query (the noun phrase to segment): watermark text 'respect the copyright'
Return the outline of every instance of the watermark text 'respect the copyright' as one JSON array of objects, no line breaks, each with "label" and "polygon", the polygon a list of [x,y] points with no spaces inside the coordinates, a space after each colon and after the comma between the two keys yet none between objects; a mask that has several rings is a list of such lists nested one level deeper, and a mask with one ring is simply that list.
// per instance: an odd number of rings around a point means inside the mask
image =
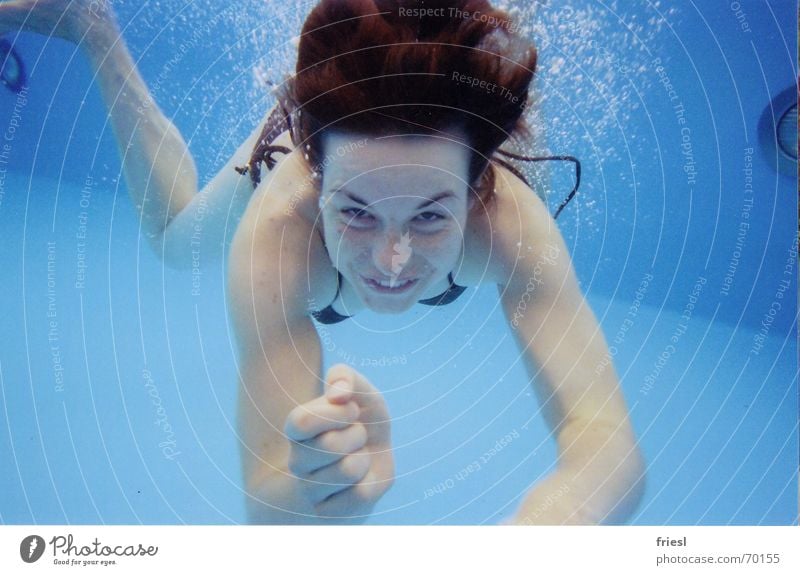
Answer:
[{"label": "watermark text 'respect the copyright'", "polygon": [[477,10],[472,12],[455,7],[418,7],[412,8],[398,7],[398,16],[405,18],[441,18],[460,19],[465,20],[470,19],[479,22],[484,23],[496,28],[502,28],[511,33],[518,31],[518,26],[511,20],[490,15]]}]

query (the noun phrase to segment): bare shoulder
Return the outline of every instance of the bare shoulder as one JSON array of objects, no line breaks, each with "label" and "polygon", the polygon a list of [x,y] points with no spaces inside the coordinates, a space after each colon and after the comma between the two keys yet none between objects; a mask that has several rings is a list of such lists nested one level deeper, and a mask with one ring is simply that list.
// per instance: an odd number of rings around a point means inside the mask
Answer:
[{"label": "bare shoulder", "polygon": [[[279,160],[272,170],[263,169],[261,182],[253,194],[241,219],[231,246],[228,271],[229,300],[240,316],[247,317],[260,311],[283,322],[288,318],[306,316],[314,301],[327,301],[334,297],[336,277],[322,242],[318,227],[319,223],[316,190],[307,166],[297,150],[275,158]],[[292,144],[286,133],[273,142],[280,145]]]},{"label": "bare shoulder", "polygon": [[504,167],[495,165],[495,200],[488,209],[474,210],[470,217],[466,242],[467,253],[471,254],[467,269],[480,268],[486,270],[480,283],[488,281],[501,285],[507,284],[514,274],[527,267],[525,262],[534,261],[553,252],[553,245],[561,252],[563,245],[563,240],[556,224],[543,201],[530,187]]}]

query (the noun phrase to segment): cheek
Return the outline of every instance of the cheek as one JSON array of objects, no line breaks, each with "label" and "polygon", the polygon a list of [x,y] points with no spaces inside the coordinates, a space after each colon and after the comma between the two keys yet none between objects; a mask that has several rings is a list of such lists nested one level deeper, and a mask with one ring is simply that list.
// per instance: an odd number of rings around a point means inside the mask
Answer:
[{"label": "cheek", "polygon": [[349,227],[338,218],[335,217],[330,220],[325,220],[325,238],[329,253],[332,258],[336,258],[340,261],[355,259],[361,254],[368,250],[370,246],[375,242],[374,238],[370,233]]},{"label": "cheek", "polygon": [[450,260],[457,257],[460,253],[462,245],[462,236],[458,228],[455,228],[432,235],[416,234],[412,234],[411,248],[416,250],[421,255],[432,258],[434,257],[441,260]]}]

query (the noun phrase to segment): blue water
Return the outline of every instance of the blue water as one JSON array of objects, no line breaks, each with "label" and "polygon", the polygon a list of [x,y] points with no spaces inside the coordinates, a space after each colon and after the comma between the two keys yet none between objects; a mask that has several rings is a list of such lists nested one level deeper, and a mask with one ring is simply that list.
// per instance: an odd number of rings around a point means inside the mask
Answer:
[{"label": "blue water", "polygon": [[[585,168],[580,195],[559,219],[582,286],[612,348],[614,362],[648,465],[647,493],[631,524],[798,524],[797,283],[797,179],[775,171],[776,157],[759,141],[758,124],[763,108],[797,78],[795,2],[741,2],[743,19],[728,8],[679,2],[662,12],[647,3],[625,3],[624,11],[587,0],[524,14],[540,48],[543,140],[550,151],[579,155]],[[139,237],[137,220],[120,177],[119,160],[86,65],[69,45],[25,34],[15,42],[31,74],[25,101],[0,88],[0,131],[8,135],[16,104],[18,113],[0,186],[2,329],[0,367],[0,523],[236,523],[245,521],[236,427],[237,357],[225,304],[224,262],[205,263],[201,278],[164,268]],[[350,361],[384,393],[392,415],[397,482],[375,510],[372,523],[492,524],[510,515],[527,489],[553,468],[555,449],[492,288],[471,289],[451,307],[415,309],[399,317],[359,314],[358,321],[324,328],[325,362]],[[309,5],[287,5],[272,19],[259,2],[252,21],[209,2],[119,3],[127,39],[160,105],[186,136],[204,181],[213,175],[271,102],[253,70],[274,79],[291,66],[291,42]],[[166,76],[164,62],[209,13],[221,18]],[[753,203],[744,201],[745,162],[753,164]],[[555,174],[552,205],[568,183],[568,175]],[[655,62],[659,58],[677,99],[671,99]]]}]

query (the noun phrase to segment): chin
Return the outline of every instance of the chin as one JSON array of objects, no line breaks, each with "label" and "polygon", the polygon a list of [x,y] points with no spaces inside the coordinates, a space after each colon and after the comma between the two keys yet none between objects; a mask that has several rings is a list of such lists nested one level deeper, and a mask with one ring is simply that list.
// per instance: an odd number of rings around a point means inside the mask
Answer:
[{"label": "chin", "polygon": [[388,315],[391,314],[401,314],[412,308],[415,302],[414,301],[388,305],[382,302],[374,304],[367,304],[368,308],[375,313]]},{"label": "chin", "polygon": [[403,313],[411,308],[416,302],[416,297],[412,294],[406,295],[402,297],[382,297],[374,294],[361,292],[360,297],[363,305],[367,308],[376,313],[383,314],[398,314]]}]

